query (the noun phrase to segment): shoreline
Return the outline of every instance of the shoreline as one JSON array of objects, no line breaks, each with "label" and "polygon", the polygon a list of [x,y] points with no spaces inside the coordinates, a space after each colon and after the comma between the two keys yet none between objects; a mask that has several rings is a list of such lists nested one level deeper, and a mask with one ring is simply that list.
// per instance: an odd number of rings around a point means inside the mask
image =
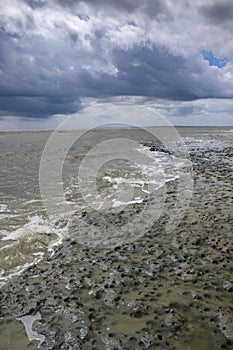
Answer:
[{"label": "shoreline", "polygon": [[[3,341],[10,343],[14,338],[11,329],[20,329],[19,334],[27,349],[36,349],[38,344],[36,340],[29,343],[22,322],[15,319],[27,315],[35,316],[39,311],[42,320],[36,320],[33,327],[39,335],[45,336],[45,341],[41,344],[40,349],[111,349],[159,349],[176,350],[197,349],[208,350],[233,349],[233,309],[232,304],[233,286],[231,257],[233,249],[232,229],[233,223],[231,208],[232,199],[231,168],[227,161],[232,158],[232,148],[216,150],[196,149],[190,151],[194,169],[194,191],[191,205],[182,222],[171,234],[166,234],[164,228],[169,216],[169,208],[173,206],[176,197],[175,182],[167,184],[169,193],[166,210],[145,236],[131,243],[126,243],[113,249],[103,250],[79,244],[76,239],[67,240],[57,249],[52,257],[40,262],[6,284],[0,291],[3,308],[3,317],[0,321],[0,331],[5,330]],[[4,329],[4,320],[8,320],[8,329]]]},{"label": "shoreline", "polygon": [[118,129],[132,130],[140,128],[150,129],[151,128],[170,128],[171,126],[175,128],[179,130],[190,129],[202,130],[211,129],[215,130],[216,128],[217,130],[224,129],[228,129],[233,130],[233,125],[214,125],[210,126],[206,125],[205,126],[191,125],[172,125],[170,126],[139,126],[128,128],[127,127],[117,128],[112,127],[106,128],[97,128],[93,127],[82,129],[59,129],[55,128],[51,129],[26,129],[4,130],[0,130],[0,134],[3,133],[34,133],[51,133],[55,131],[56,130],[59,132],[69,132],[88,131],[93,129],[97,130]]}]

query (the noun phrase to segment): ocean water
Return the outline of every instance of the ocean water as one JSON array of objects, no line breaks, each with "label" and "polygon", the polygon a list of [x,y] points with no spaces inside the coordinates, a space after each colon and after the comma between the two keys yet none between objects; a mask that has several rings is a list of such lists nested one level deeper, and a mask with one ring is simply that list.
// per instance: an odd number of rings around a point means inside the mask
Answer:
[{"label": "ocean water", "polygon": [[[72,136],[76,141],[66,155],[62,169],[62,179],[61,183],[64,196],[62,199],[52,193],[53,201],[58,208],[62,205],[61,201],[66,201],[76,217],[89,208],[93,210],[108,210],[117,212],[127,206],[137,203],[142,203],[149,194],[161,187],[168,181],[175,179],[178,175],[178,167],[187,166],[187,159],[174,157],[162,151],[150,151],[150,147],[143,144],[156,142],[152,135],[142,130],[105,129],[87,132],[83,137],[76,136],[76,132],[65,131],[60,133],[61,140],[67,140]],[[65,237],[70,234],[62,212],[49,217],[41,197],[39,178],[40,164],[44,148],[51,134],[49,131],[29,132],[0,132],[1,177],[0,188],[0,279],[1,285],[11,277],[20,273],[31,265],[53,253],[54,247],[60,244]],[[89,162],[101,159],[103,164],[92,177],[87,178],[93,167],[92,163],[83,166],[82,176],[77,172],[84,158]],[[120,137],[127,142],[131,141],[127,150],[128,144],[122,146],[122,150],[116,154],[116,150],[104,141],[109,140],[115,140]],[[58,160],[61,155],[63,147],[63,141],[53,153],[53,159]],[[98,149],[96,145],[103,143],[102,150]],[[53,183],[48,183],[48,187]]]}]

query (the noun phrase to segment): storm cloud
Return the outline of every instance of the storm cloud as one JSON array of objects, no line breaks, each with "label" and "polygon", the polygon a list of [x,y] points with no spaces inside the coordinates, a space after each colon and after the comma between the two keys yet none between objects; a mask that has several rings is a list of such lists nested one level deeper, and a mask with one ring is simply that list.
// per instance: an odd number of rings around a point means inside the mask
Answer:
[{"label": "storm cloud", "polygon": [[229,1],[221,1],[223,2],[216,1],[207,5],[203,5],[201,8],[202,13],[215,24],[227,23],[233,21],[233,2],[228,0]]},{"label": "storm cloud", "polygon": [[[43,0],[4,0],[1,4],[0,31],[0,116],[9,115],[36,118],[46,118],[52,115],[74,113],[83,107],[85,98],[102,99],[110,99],[116,96],[142,96],[152,100],[161,99],[169,101],[196,101],[200,99],[216,99],[231,100],[233,96],[233,48],[232,35],[229,28],[233,14],[233,6],[231,2],[200,1],[181,1],[175,4],[172,0],[156,1],[122,0],[118,1],[90,0],[81,1]],[[226,65],[220,68],[203,58],[203,50],[213,53],[214,57],[226,58]],[[197,108],[181,106],[180,112],[193,113]]]}]

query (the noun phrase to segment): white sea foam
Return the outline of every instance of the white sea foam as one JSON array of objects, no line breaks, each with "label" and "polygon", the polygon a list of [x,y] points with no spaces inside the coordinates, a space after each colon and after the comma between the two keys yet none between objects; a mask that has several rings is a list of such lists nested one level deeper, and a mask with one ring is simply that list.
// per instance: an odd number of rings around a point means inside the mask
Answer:
[{"label": "white sea foam", "polygon": [[[65,191],[65,195],[69,196],[69,204],[76,204],[79,209],[83,209],[88,205],[92,205],[95,209],[100,210],[104,208],[116,208],[125,206],[136,203],[140,203],[144,200],[145,196],[162,187],[166,182],[177,179],[179,176],[179,171],[183,168],[192,164],[189,160],[176,157],[162,152],[155,151],[151,152],[149,147],[140,146],[132,151],[142,153],[142,156],[139,155],[140,163],[132,162],[129,168],[121,168],[108,169],[107,172],[102,173],[98,179],[106,182],[106,187],[101,182],[100,191],[99,189],[92,193],[87,191],[83,197],[78,197],[79,190],[82,186],[82,182],[77,183],[77,178],[73,178],[70,184]],[[126,191],[129,191],[128,198],[123,198]]]},{"label": "white sea foam", "polygon": [[[19,275],[27,269],[42,260],[45,253],[48,251],[51,257],[54,253],[54,248],[60,244],[67,235],[67,225],[59,225],[59,220],[53,222],[38,216],[28,217],[28,222],[15,230],[9,231],[4,230],[0,231],[2,236],[0,240],[1,246],[0,250],[1,254],[1,259],[0,263],[2,267],[0,274],[0,287],[5,284],[6,281],[14,276]],[[24,246],[32,247],[27,250]],[[16,256],[12,261],[12,254]],[[18,266],[16,266],[16,261],[18,261]]]},{"label": "white sea foam", "polygon": [[130,204],[141,203],[143,202],[143,198],[137,198],[139,199],[132,200],[128,202],[119,201],[117,200],[113,200],[113,205],[112,207],[114,208],[119,207],[123,205],[125,206]]},{"label": "white sea foam", "polygon": [[56,235],[57,231],[48,223],[48,221],[36,215],[37,216],[29,217],[29,221],[23,226],[15,230],[10,232],[8,231],[1,231],[2,236],[3,235],[2,239],[3,241],[10,240],[16,240],[21,237],[26,236],[30,239],[30,237],[33,238],[36,233],[36,235],[43,234],[51,234],[55,233]]},{"label": "white sea foam", "polygon": [[[4,220],[17,217],[20,215],[14,214],[10,214],[10,211],[0,214],[0,220]],[[0,233],[1,235],[1,231]]]},{"label": "white sea foam", "polygon": [[16,267],[13,272],[11,272],[7,274],[4,273],[6,272],[2,269],[0,272],[0,287],[1,287],[6,283],[4,282],[14,277],[19,275],[29,268],[30,267],[38,263],[42,258],[44,254],[41,251],[40,253],[40,257],[35,259],[34,261],[30,263],[26,263],[22,265]]},{"label": "white sea foam", "polygon": [[3,203],[0,203],[0,213],[4,212],[3,213],[11,211],[8,209],[8,205]]},{"label": "white sea foam", "polygon": [[39,199],[33,199],[35,198],[32,199],[25,202],[27,204],[31,204],[41,202],[41,200]]}]

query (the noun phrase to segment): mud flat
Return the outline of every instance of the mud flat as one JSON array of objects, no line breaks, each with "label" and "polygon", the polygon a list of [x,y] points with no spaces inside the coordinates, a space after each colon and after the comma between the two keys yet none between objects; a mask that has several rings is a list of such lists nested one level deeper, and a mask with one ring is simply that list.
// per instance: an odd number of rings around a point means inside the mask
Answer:
[{"label": "mud flat", "polygon": [[[194,190],[192,202],[184,218],[177,228],[170,234],[165,233],[165,226],[176,197],[176,180],[167,184],[168,198],[164,212],[144,236],[133,242],[109,249],[95,248],[80,244],[74,237],[65,241],[58,247],[53,256],[43,260],[36,266],[32,266],[19,276],[11,279],[1,290],[0,349],[45,349],[87,350],[104,349],[127,349],[206,350],[233,349],[233,271],[232,256],[233,252],[232,183],[232,160],[233,152],[231,147],[209,149],[195,146],[190,151],[194,169]],[[98,225],[99,218],[93,213],[85,213],[90,223]],[[125,211],[118,216],[119,227],[127,215]],[[141,211],[142,203],[133,205],[133,212]]]}]

